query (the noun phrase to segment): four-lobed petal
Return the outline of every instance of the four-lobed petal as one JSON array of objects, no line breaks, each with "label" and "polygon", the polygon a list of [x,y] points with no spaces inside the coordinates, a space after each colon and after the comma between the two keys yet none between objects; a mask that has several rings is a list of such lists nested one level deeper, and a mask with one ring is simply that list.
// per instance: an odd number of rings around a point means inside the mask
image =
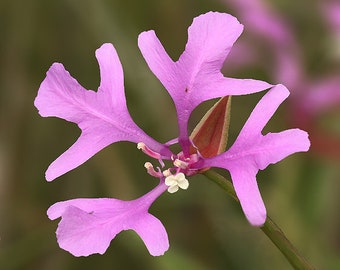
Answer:
[{"label": "four-lobed petal", "polygon": [[187,128],[189,118],[194,108],[204,101],[228,95],[240,95],[253,93],[268,89],[271,85],[263,81],[248,79],[239,79],[224,77],[221,71],[222,66],[234,43],[243,31],[243,26],[238,22],[236,18],[228,14],[213,12],[209,12],[195,18],[188,30],[188,41],[186,45],[185,50],[175,63],[169,56],[153,31],[144,32],[139,35],[138,44],[141,51],[145,59],[151,70],[164,86],[171,96],[174,102],[178,117],[179,133],[179,140],[185,154],[188,155],[189,151],[188,131]]},{"label": "four-lobed petal", "polygon": [[54,63],[49,70],[45,79],[41,84],[34,104],[38,108],[40,115],[45,117],[52,116],[58,117],[77,124],[82,131],[80,136],[76,142],[50,165],[46,172],[46,180],[51,181],[63,174],[75,168],[83,163],[106,146],[118,141],[128,141],[137,143],[142,141],[150,148],[162,154],[171,155],[171,152],[167,148],[150,137],[140,128],[135,123],[128,112],[124,93],[123,72],[118,56],[114,48],[111,44],[103,44],[96,52],[96,56],[99,63],[101,79],[101,83],[97,92],[85,89],[65,70],[62,64]]},{"label": "four-lobed petal", "polygon": [[265,94],[256,106],[241,131],[235,142],[229,150],[217,156],[204,160],[197,168],[212,167],[219,167],[229,170],[236,193],[239,199],[244,212],[250,223],[257,226],[263,225],[266,219],[266,210],[257,185],[256,178],[257,172],[266,168],[269,164],[273,164],[296,152],[303,152],[309,150],[310,144],[307,133],[298,129],[293,129],[287,130],[277,133],[269,133],[263,136],[261,133],[264,127],[275,112],[280,104],[288,97],[289,91],[282,85],[277,85]]},{"label": "four-lobed petal", "polygon": [[75,199],[56,203],[49,208],[47,213],[50,219],[62,218],[59,224],[56,232],[59,246],[75,256],[86,256],[97,253],[102,254],[106,251],[112,239],[120,232],[124,230],[134,230],[140,237],[143,241],[151,255],[156,256],[162,255],[169,247],[168,237],[165,229],[162,223],[147,211],[156,198],[165,191],[167,187],[164,183],[160,183],[157,187],[140,198],[132,201],[124,201],[110,198],[90,199]]}]

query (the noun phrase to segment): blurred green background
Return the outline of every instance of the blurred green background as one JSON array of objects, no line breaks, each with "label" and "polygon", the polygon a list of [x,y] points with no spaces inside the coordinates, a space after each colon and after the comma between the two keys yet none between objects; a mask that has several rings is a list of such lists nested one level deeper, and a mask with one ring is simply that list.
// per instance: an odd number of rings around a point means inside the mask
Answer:
[{"label": "blurred green background", "polygon": [[[143,165],[149,159],[131,143],[119,143],[109,146],[83,165],[51,183],[45,182],[44,173],[49,164],[73,143],[80,133],[76,126],[56,118],[45,119],[39,116],[33,102],[46,71],[53,62],[62,62],[66,68],[85,88],[96,90],[99,84],[99,72],[94,52],[103,42],[112,42],[117,50],[124,68],[126,93],[129,110],[136,121],[148,134],[163,142],[176,137],[177,132],[175,112],[171,100],[162,86],[149,70],[137,48],[137,36],[142,31],[154,29],[170,55],[176,60],[185,47],[188,27],[196,15],[212,10],[231,13],[237,16],[237,12],[222,1],[176,0],[152,0],[140,1],[118,0],[75,1],[71,0],[48,1],[44,0],[18,1],[1,0],[0,6],[0,270],[23,269],[83,269],[174,269],[178,270],[201,269],[290,269],[290,265],[260,230],[249,225],[238,205],[221,190],[202,176],[193,176],[189,190],[161,196],[151,208],[151,212],[163,222],[169,235],[171,249],[162,257],[153,257],[149,255],[141,240],[131,231],[119,234],[104,255],[76,258],[58,247],[55,236],[57,221],[47,220],[46,209],[55,202],[80,197],[113,197],[121,199],[134,199],[148,191],[156,184],[155,179],[146,174]],[[299,250],[319,269],[340,269],[340,178],[339,159],[311,151],[294,155],[258,174],[258,182],[269,213]],[[327,31],[322,27],[317,1],[286,1],[276,0],[269,3],[292,24],[307,58],[306,69],[311,72],[319,71],[329,66],[324,57]],[[262,94],[233,98],[230,145],[254,106]],[[276,131],[291,127],[287,118],[289,108],[285,103],[268,126],[268,130]],[[236,77],[265,79],[277,84],[263,70],[237,70]],[[339,137],[339,112],[332,111],[332,119],[326,127]],[[212,102],[207,102],[196,110],[192,119],[192,128]],[[332,63],[332,69],[340,74],[339,65]],[[263,58],[269,57],[262,50]]]}]

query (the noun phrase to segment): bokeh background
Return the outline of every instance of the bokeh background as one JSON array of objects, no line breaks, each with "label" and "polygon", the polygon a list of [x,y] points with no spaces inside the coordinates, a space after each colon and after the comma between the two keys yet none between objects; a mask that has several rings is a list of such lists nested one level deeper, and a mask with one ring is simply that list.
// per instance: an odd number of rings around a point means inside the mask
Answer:
[{"label": "bokeh background", "polygon": [[[137,123],[150,135],[163,142],[176,137],[177,132],[175,112],[171,100],[162,86],[149,70],[137,48],[137,36],[142,31],[154,29],[170,55],[176,60],[183,50],[187,36],[187,28],[195,16],[211,10],[232,13],[246,26],[239,42],[247,48],[239,53],[235,52],[226,63],[224,73],[229,76],[263,79],[273,83],[286,83],[294,93],[281,107],[266,129],[272,131],[295,127],[308,129],[314,146],[310,152],[296,154],[258,174],[258,182],[270,216],[276,221],[299,250],[319,269],[340,269],[340,141],[339,84],[332,93],[330,105],[310,114],[304,108],[313,108],[307,96],[315,81],[332,76],[340,76],[340,31],[327,19],[321,6],[329,1],[304,0],[266,1],[272,13],[289,26],[290,41],[284,38],[280,41],[256,30],[245,10],[259,18],[254,7],[246,5],[245,9],[228,0],[201,1],[197,0],[153,0],[137,1],[115,0],[61,0],[57,1],[35,0],[1,0],[0,6],[0,269],[47,269],[51,270],[70,269],[186,269],[291,269],[281,254],[260,230],[249,225],[238,205],[221,190],[203,176],[193,176],[189,190],[173,194],[163,194],[152,207],[151,212],[161,220],[167,229],[171,246],[169,251],[162,257],[151,257],[135,232],[127,231],[118,235],[104,255],[76,258],[58,247],[55,237],[55,231],[58,221],[47,220],[46,209],[55,202],[80,197],[113,197],[126,200],[136,198],[148,191],[156,184],[155,179],[147,175],[143,165],[149,159],[131,143],[119,143],[109,146],[83,165],[51,183],[45,182],[44,173],[49,164],[73,143],[80,133],[76,125],[54,118],[46,119],[39,116],[33,102],[45,73],[53,62],[61,62],[72,75],[87,89],[97,89],[99,82],[99,71],[94,55],[95,49],[105,42],[114,43],[124,68],[126,93],[129,110]],[[263,94],[233,98],[229,146],[232,143],[253,107]],[[278,74],[303,72],[306,83],[301,87],[288,76],[278,76],[277,54],[282,48],[293,60],[299,59],[299,71],[289,66]],[[208,101],[196,110],[191,120],[191,129],[213,103]]]}]

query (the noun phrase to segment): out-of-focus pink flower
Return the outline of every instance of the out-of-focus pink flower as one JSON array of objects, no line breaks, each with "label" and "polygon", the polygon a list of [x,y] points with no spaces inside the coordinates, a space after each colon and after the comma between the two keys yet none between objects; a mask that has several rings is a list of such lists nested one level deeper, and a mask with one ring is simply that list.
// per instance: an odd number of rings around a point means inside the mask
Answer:
[{"label": "out-of-focus pink flower", "polygon": [[335,62],[340,63],[340,1],[335,0],[333,1],[321,1],[320,5],[320,9],[322,12],[323,18],[328,28],[329,37],[327,41],[327,46],[326,48],[330,58]]},{"label": "out-of-focus pink flower", "polygon": [[340,35],[340,1],[322,1],[321,8],[321,9],[323,12],[324,18],[332,29],[335,32]]},{"label": "out-of-focus pink flower", "polygon": [[[243,65],[243,63],[249,65],[249,57],[247,62],[238,60],[240,55],[257,55],[257,58],[253,57],[255,65],[263,65],[268,73],[274,80],[284,84],[292,91],[292,96],[289,103],[291,107],[290,112],[292,123],[310,131],[313,143],[313,148],[319,152],[328,153],[337,151],[339,157],[340,140],[334,138],[328,141],[333,141],[333,146],[329,147],[317,147],[319,139],[313,139],[313,134],[318,133],[316,137],[325,139],[332,135],[317,129],[316,123],[318,116],[331,108],[340,104],[340,74],[328,74],[319,76],[317,79],[312,78],[305,72],[302,49],[296,41],[295,34],[287,20],[270,6],[269,3],[261,0],[223,0],[228,6],[233,8],[235,12],[249,33],[246,40],[243,40],[243,46],[239,48],[237,55],[230,55],[234,68],[238,64]],[[332,47],[334,54],[340,56],[340,2],[336,1],[322,1],[321,8],[322,14],[330,27],[334,45]],[[263,61],[263,57],[257,53],[256,43],[268,49],[262,55],[266,55],[272,61]]]},{"label": "out-of-focus pink flower", "polygon": [[[303,69],[301,69],[300,57],[294,35],[293,34],[287,21],[278,13],[273,10],[269,4],[261,0],[223,0],[223,2],[234,9],[239,18],[246,27],[248,33],[247,38],[243,41],[243,45],[237,55],[231,54],[232,60],[237,68],[237,63],[242,64],[243,57],[240,62],[238,57],[242,55],[257,55],[257,58],[254,57],[254,65],[264,65],[269,73],[273,76],[274,80],[285,84],[290,89],[292,88],[294,93],[294,87],[303,75]],[[266,48],[266,53],[258,53],[257,45],[262,44]],[[267,61],[263,61],[263,55],[267,55]],[[269,58],[272,62],[267,62]]]},{"label": "out-of-focus pink flower", "polygon": [[260,36],[264,36],[275,43],[284,46],[288,43],[293,42],[293,37],[290,31],[286,28],[286,23],[269,5],[264,2],[260,0],[224,0],[224,2],[234,8],[237,12],[243,23],[247,26],[246,30],[255,33]]}]

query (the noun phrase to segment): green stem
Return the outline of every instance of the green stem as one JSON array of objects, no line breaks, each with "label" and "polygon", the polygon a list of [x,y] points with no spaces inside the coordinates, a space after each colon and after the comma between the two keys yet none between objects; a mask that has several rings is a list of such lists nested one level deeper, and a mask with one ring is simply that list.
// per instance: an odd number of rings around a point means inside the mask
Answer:
[{"label": "green stem", "polygon": [[[299,270],[314,270],[317,269],[310,265],[307,261],[299,252],[287,238],[277,224],[267,215],[266,223],[260,228],[282,253],[293,267],[294,269]],[[234,189],[232,183],[221,175],[214,171],[210,170],[203,173],[207,178],[211,180],[224,190],[235,200],[239,202]]]}]

